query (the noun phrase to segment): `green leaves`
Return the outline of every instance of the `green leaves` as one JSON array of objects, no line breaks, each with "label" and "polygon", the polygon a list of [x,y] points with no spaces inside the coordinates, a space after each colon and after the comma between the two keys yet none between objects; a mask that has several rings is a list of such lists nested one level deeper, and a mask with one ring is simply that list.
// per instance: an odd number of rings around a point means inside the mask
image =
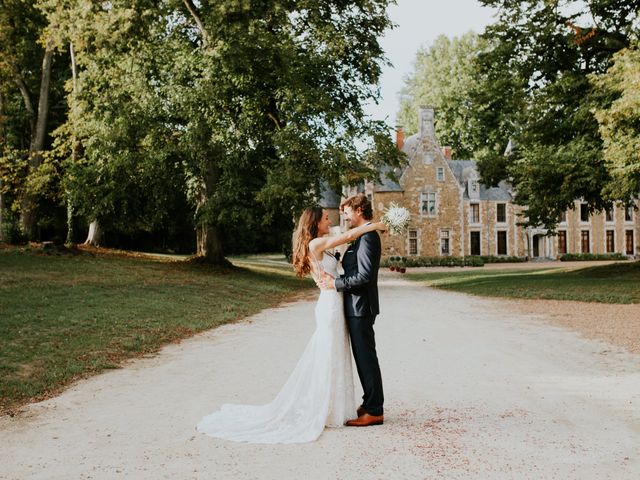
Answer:
[{"label": "green leaves", "polygon": [[[14,38],[24,37],[26,48],[6,49],[12,54],[0,63],[0,78],[7,89],[13,63],[22,61],[27,67],[30,51],[39,50],[38,38],[56,42],[57,88],[66,87],[66,105],[58,99],[55,107],[61,118],[50,126],[55,130],[52,157],[56,166],[31,181],[39,193],[56,186],[57,200],[85,224],[97,219],[104,229],[132,235],[180,222],[175,218],[189,218],[189,228],[213,226],[225,236],[224,241],[238,243],[239,236],[254,239],[270,225],[290,226],[293,215],[317,197],[322,180],[334,185],[374,176],[379,164],[399,162],[386,125],[365,117],[362,104],[378,97],[377,82],[385,59],[378,39],[391,24],[385,10],[390,0],[237,0],[221,2],[194,2],[183,0],[94,2],[87,0],[39,0],[23,24],[13,9],[0,10],[0,24],[15,26],[0,32],[0,44],[20,45]],[[20,97],[14,86],[9,102],[5,101],[1,87],[2,119]],[[67,58],[71,43],[75,53],[76,79]],[[14,129],[23,135],[25,113]],[[17,152],[24,140],[11,137]],[[15,188],[26,188],[24,177]]]},{"label": "green leaves", "polygon": [[610,198],[624,200],[637,195],[640,183],[640,82],[640,50],[635,46],[628,49],[622,50],[614,55],[612,67],[604,74],[590,77],[595,88],[603,90],[616,98],[607,107],[596,110],[595,115],[599,124],[599,130],[604,146],[604,158],[611,173],[613,180],[605,191]]},{"label": "green leaves", "polygon": [[[505,179],[513,184],[517,202],[528,207],[526,223],[554,229],[561,214],[577,199],[585,200],[592,210],[601,210],[615,201],[625,201],[638,195],[640,177],[638,96],[639,60],[636,48],[625,49],[638,35],[638,0],[543,1],[480,0],[498,10],[497,20],[479,37],[471,33],[452,40],[442,36],[427,50],[418,51],[415,70],[407,80],[398,117],[411,134],[416,128],[416,111],[419,104],[430,104],[437,108],[436,132],[442,143],[452,145],[455,157],[475,157],[483,181],[492,186]],[[511,146],[509,155],[504,155],[507,145]]]},{"label": "green leaves", "polygon": [[[614,52],[628,45],[637,17],[638,1],[591,0],[585,4],[578,2],[513,2],[502,0],[482,1],[500,8],[499,20],[489,27],[483,35],[491,44],[478,58],[477,67],[479,82],[472,95],[480,123],[495,128],[488,136],[504,148],[510,140],[517,146],[510,156],[501,156],[498,147],[485,146],[476,150],[483,180],[490,184],[502,179],[511,179],[517,193],[517,201],[528,207],[528,223],[554,229],[561,212],[572,206],[575,199],[587,201],[591,210],[601,210],[613,202],[638,193],[637,181],[625,182],[620,175],[615,180],[611,149],[607,155],[606,123],[607,107],[616,96],[613,89],[591,81],[608,68]],[[601,112],[597,122],[594,112]]]},{"label": "green leaves", "polygon": [[417,129],[417,113],[419,105],[432,105],[436,110],[436,133],[442,144],[452,146],[455,158],[471,158],[479,142],[477,124],[470,127],[469,123],[475,114],[470,109],[469,97],[476,84],[476,73],[474,69],[474,59],[486,48],[487,42],[474,33],[470,32],[462,36],[451,40],[442,34],[429,49],[420,49],[416,56],[414,72],[408,76],[401,94],[400,112],[398,114],[398,123],[402,124],[408,134],[416,133]]}]

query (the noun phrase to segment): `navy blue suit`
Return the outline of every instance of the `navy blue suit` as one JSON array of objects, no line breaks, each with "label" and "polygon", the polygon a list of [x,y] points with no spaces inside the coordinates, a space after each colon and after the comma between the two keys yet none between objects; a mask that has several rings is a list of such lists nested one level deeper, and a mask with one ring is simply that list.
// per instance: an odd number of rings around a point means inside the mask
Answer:
[{"label": "navy blue suit", "polygon": [[348,247],[343,257],[342,264],[345,273],[335,280],[336,290],[344,293],[344,309],[354,357],[359,377],[364,391],[363,400],[363,406],[366,412],[372,415],[382,415],[384,399],[381,375],[375,345],[375,336],[373,328],[376,316],[379,312],[378,288],[377,284],[381,253],[381,245],[380,238],[377,232],[369,232],[360,237]]}]

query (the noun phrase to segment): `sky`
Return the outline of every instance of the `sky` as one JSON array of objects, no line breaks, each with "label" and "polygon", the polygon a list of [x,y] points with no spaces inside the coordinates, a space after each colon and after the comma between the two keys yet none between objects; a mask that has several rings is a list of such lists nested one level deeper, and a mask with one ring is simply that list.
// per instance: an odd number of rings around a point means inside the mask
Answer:
[{"label": "sky", "polygon": [[412,70],[412,66],[417,50],[423,46],[428,48],[439,35],[444,34],[450,37],[457,36],[472,30],[480,34],[487,25],[493,22],[494,10],[484,7],[476,0],[397,0],[397,5],[390,6],[388,12],[391,19],[397,25],[395,29],[389,31],[381,41],[387,57],[394,66],[384,68],[381,80],[381,99],[378,105],[368,105],[365,111],[376,119],[386,120],[390,126],[395,126],[395,116],[399,107],[398,94],[403,85],[403,80]]}]

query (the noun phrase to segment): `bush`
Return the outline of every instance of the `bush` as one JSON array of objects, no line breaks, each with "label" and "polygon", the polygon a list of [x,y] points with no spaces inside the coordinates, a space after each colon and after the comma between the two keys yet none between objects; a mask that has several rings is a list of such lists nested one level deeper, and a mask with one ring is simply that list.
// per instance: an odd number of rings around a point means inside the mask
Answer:
[{"label": "bush", "polygon": [[5,210],[3,221],[0,227],[1,231],[0,238],[2,238],[5,243],[12,244],[22,244],[26,243],[26,239],[22,233],[20,228],[18,216],[11,212]]},{"label": "bush", "polygon": [[574,254],[568,253],[560,256],[559,259],[561,261],[595,261],[618,260],[626,260],[628,257],[620,253],[598,254],[584,253]]}]

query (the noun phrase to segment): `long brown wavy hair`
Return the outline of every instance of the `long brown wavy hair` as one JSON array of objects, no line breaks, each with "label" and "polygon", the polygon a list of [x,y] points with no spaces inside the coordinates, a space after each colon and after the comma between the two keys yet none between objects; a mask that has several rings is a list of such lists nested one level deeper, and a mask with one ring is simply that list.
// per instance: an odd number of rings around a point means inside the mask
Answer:
[{"label": "long brown wavy hair", "polygon": [[297,227],[293,238],[292,259],[294,270],[297,276],[301,278],[310,273],[311,269],[311,264],[309,258],[309,242],[318,236],[318,230],[319,224],[323,216],[323,208],[315,206],[304,210],[299,219]]}]

